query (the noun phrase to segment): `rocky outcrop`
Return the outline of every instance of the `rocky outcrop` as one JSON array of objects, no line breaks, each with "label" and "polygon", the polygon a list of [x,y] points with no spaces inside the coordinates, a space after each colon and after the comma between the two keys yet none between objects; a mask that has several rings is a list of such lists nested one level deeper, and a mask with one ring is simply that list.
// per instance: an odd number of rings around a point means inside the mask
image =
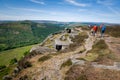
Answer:
[{"label": "rocky outcrop", "polygon": [[[53,34],[47,37],[45,41],[41,44],[34,47],[30,50],[30,54],[24,57],[19,63],[19,68],[16,69],[16,73],[19,72],[19,69],[29,67],[28,62],[29,64],[29,60],[33,66],[34,64],[34,67],[28,68],[26,71],[28,72],[23,71],[25,75],[26,76],[22,75],[22,71],[21,73],[21,77],[20,75],[19,79],[28,79],[28,76],[31,76],[31,79],[34,80],[64,80],[65,75],[66,71],[64,71],[66,67],[65,67],[61,69],[60,70],[61,65],[69,59],[72,61],[72,65],[68,66],[67,65],[68,70],[71,66],[76,65],[82,65],[82,66],[86,65],[86,61],[82,60],[77,60],[81,57],[82,57],[86,56],[89,51],[93,49],[93,46],[96,40],[96,38],[90,35],[88,31],[85,31],[85,32],[88,37],[87,37],[82,36],[83,38],[82,41],[80,40],[70,40],[73,39],[71,38],[76,39],[76,35],[81,35],[83,31],[79,28],[74,28],[77,30],[71,30],[71,32],[70,33],[64,32],[64,31],[58,34],[58,33]],[[120,70],[120,64],[119,62],[115,62],[114,65],[108,66],[109,65],[104,65],[93,62],[91,62],[92,67],[96,68],[105,69],[116,70]],[[67,46],[70,46],[71,43],[75,44],[75,42],[78,41],[76,44],[77,45],[72,46],[73,51],[72,49],[71,51],[70,47],[68,47],[69,49],[68,49],[69,51],[68,52],[63,50],[63,53],[62,50],[57,52],[55,45],[59,45],[67,47]],[[43,62],[38,62],[38,61],[42,56],[46,56],[49,55],[51,56],[51,58],[46,60]],[[79,36],[77,37],[79,38],[81,38],[81,36]],[[55,53],[56,54],[51,54],[51,53]],[[67,50],[66,48],[63,49]],[[82,42],[83,41],[83,44]],[[41,54],[43,55],[40,55]]]},{"label": "rocky outcrop", "polygon": [[33,53],[38,54],[42,54],[48,52],[54,52],[56,50],[52,49],[48,48],[49,47],[39,46],[35,46],[37,47],[33,47],[30,51],[31,55]]}]

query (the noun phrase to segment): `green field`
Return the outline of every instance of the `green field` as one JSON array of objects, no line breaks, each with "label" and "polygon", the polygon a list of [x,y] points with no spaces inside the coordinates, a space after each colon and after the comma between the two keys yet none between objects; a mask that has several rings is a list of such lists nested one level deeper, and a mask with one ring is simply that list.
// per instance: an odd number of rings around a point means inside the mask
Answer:
[{"label": "green field", "polygon": [[0,52],[0,65],[9,65],[10,60],[14,58],[17,58],[18,60],[23,56],[25,55],[23,54],[27,51],[29,51],[32,47],[33,46],[35,45],[29,45],[31,46],[27,46],[14,49],[4,51]]}]

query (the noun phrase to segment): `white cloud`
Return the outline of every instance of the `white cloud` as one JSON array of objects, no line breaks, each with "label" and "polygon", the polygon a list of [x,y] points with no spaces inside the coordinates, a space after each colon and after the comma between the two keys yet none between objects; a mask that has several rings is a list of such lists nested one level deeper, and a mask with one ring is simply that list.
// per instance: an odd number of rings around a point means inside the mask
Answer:
[{"label": "white cloud", "polygon": [[9,9],[20,10],[28,11],[37,12],[45,12],[45,11],[37,9],[25,8],[12,7],[8,7]]},{"label": "white cloud", "polygon": [[120,12],[116,10],[109,6],[107,6],[108,8],[109,9],[114,13],[119,16],[120,16]]},{"label": "white cloud", "polygon": [[108,6],[109,4],[109,6],[114,4],[113,1],[114,0],[97,0],[98,5],[99,4],[106,5]]},{"label": "white cloud", "polygon": [[43,5],[46,4],[42,1],[36,0],[30,0],[31,2]]},{"label": "white cloud", "polygon": [[89,11],[87,9],[78,9],[79,12]]},{"label": "white cloud", "polygon": [[97,0],[97,3],[105,6],[112,12],[116,15],[120,16],[120,12],[116,10],[112,7],[114,4],[114,0]]},{"label": "white cloud", "polygon": [[66,0],[67,2],[73,5],[77,6],[84,7],[88,6],[88,4],[76,2],[76,0]]},{"label": "white cloud", "polygon": [[[46,17],[49,13],[49,16],[59,16],[67,14],[66,12],[57,11],[45,10],[36,9],[30,8],[26,8],[16,7],[12,7],[8,6],[6,7],[10,10],[16,10],[14,11],[19,12],[26,16],[26,15],[21,12],[27,13],[27,16],[29,14],[34,14],[39,15],[37,14],[42,15],[46,15]],[[32,12],[33,13],[31,13],[31,12]],[[39,14],[40,13],[42,14]],[[16,14],[15,13],[15,15],[16,15]]]}]

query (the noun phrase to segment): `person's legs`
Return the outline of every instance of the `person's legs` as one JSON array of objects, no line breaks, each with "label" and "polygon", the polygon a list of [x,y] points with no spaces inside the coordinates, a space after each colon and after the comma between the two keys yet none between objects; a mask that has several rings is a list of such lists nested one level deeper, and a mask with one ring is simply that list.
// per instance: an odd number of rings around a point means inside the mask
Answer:
[{"label": "person's legs", "polygon": [[93,31],[93,36],[95,36],[95,31]]},{"label": "person's legs", "polygon": [[102,30],[101,33],[101,37],[105,36],[104,35],[104,32],[106,31]]},{"label": "person's legs", "polygon": [[93,29],[91,29],[90,34],[91,35],[93,35]]}]

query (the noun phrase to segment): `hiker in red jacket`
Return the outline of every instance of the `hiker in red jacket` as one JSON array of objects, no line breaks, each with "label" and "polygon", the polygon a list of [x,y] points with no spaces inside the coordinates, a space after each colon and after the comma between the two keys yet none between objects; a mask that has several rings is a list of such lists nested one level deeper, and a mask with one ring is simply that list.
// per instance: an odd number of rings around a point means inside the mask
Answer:
[{"label": "hiker in red jacket", "polygon": [[94,37],[97,32],[98,28],[96,24],[95,24],[93,28],[93,35]]}]

